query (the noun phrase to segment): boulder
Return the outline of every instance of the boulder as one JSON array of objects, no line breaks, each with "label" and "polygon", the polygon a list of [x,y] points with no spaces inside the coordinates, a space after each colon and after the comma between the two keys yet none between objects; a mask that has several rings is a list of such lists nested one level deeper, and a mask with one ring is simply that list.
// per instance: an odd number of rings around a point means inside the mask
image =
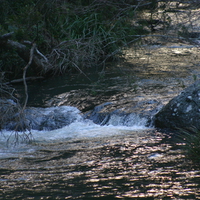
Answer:
[{"label": "boulder", "polygon": [[193,84],[182,91],[179,95],[174,98],[158,112],[155,116],[155,125],[156,127],[165,128],[174,128],[172,129],[180,128],[197,127],[195,128],[200,129],[200,79]]}]

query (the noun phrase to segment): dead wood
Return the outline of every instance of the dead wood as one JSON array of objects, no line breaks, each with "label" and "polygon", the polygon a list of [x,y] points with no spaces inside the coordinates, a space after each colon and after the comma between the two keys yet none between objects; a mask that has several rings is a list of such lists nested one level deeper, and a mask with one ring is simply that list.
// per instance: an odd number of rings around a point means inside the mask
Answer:
[{"label": "dead wood", "polygon": [[[13,32],[12,33],[8,33],[1,36],[0,37],[0,48],[7,50],[12,50],[16,51],[19,56],[27,63],[29,62],[30,56],[30,47],[28,47],[24,44],[8,39],[9,38],[12,36]],[[50,65],[51,64],[47,61],[49,60],[35,47],[35,52],[37,53],[34,53],[31,64],[30,63],[31,68],[35,71],[35,73],[39,75],[44,74],[45,70],[46,72]]]},{"label": "dead wood", "polygon": [[32,47],[30,51],[30,56],[28,64],[26,65],[23,71],[23,81],[25,89],[25,94],[26,96],[24,105],[22,111],[24,111],[26,107],[28,100],[28,89],[26,81],[26,74],[27,70],[31,64],[33,60],[34,53],[36,46],[35,42],[34,44],[33,42]]},{"label": "dead wood", "polygon": [[6,34],[5,34],[1,36],[0,37],[0,42],[3,42],[4,40],[4,42],[8,40],[10,38],[11,38],[14,33],[15,32],[11,32]]},{"label": "dead wood", "polygon": [[[4,83],[5,85],[10,84],[22,83],[24,80],[25,79],[21,78],[19,79],[15,79]],[[44,79],[44,77],[42,76],[38,76],[34,77],[26,77],[25,80],[28,81],[32,81]]]}]

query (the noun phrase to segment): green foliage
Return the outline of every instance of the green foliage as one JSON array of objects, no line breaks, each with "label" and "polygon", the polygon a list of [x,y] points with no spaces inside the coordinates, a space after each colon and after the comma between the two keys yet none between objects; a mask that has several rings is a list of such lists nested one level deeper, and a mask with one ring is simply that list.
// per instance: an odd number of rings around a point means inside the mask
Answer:
[{"label": "green foliage", "polygon": [[44,72],[53,71],[54,74],[69,71],[70,67],[80,71],[85,67],[93,67],[103,63],[109,59],[110,60],[116,59],[121,53],[121,49],[129,44],[136,37],[133,35],[138,35],[144,33],[143,26],[139,26],[133,25],[133,20],[135,13],[135,5],[136,1],[120,0],[117,3],[115,0],[103,1],[99,1],[89,0],[85,1],[79,0],[72,1],[68,0],[61,1],[57,0],[50,1],[46,0],[28,0],[24,1],[20,0],[14,1],[9,1],[3,0],[2,3],[0,18],[1,23],[0,30],[0,34],[14,31],[15,35],[14,39],[20,42],[24,40],[35,41],[39,50],[48,57],[53,67]]},{"label": "green foliage", "polygon": [[14,50],[12,51],[5,51],[0,49],[0,73],[4,73],[5,79],[16,78],[21,77],[22,75],[22,70],[25,65],[25,63],[17,54]]}]

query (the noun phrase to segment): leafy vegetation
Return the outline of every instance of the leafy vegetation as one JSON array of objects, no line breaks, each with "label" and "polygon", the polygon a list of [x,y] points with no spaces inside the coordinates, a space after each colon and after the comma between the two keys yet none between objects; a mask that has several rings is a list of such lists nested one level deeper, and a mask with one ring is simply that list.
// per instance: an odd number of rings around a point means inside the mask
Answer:
[{"label": "leafy vegetation", "polygon": [[[103,67],[106,61],[115,60],[122,56],[122,50],[130,44],[138,40],[140,36],[156,30],[155,27],[160,26],[166,28],[171,25],[172,19],[168,13],[176,11],[171,1],[145,0],[138,1],[136,0],[107,0],[73,0],[54,0],[50,1],[46,0],[14,0],[16,1],[0,0],[0,35],[12,32],[14,33],[11,39],[27,46],[28,51],[32,43],[36,43],[38,50],[48,64],[36,70],[31,68],[27,71],[27,76],[31,76],[40,74],[45,75],[51,75],[78,71],[83,73],[92,67]],[[21,78],[23,69],[27,62],[20,58],[14,49],[5,49],[1,44],[0,53],[0,71],[5,73],[5,77],[10,79]],[[179,28],[179,35],[188,35],[187,27],[182,24],[182,29]],[[194,5],[195,1],[191,0],[187,5]],[[182,1],[178,1],[176,4],[178,8]],[[26,44],[29,40],[29,45]]]},{"label": "leafy vegetation", "polygon": [[[120,0],[116,2],[115,0],[101,1],[90,0],[86,1],[77,0],[73,1],[67,0],[62,1],[58,0],[49,1],[47,0],[25,0],[10,1],[2,0],[0,9],[1,15],[0,20],[1,24],[0,29],[0,35],[14,31],[14,35],[12,39],[21,43],[25,40],[36,43],[37,47],[48,60],[50,64],[40,73],[47,74],[57,74],[69,72],[75,70],[82,71],[86,68],[102,66],[108,60],[116,59],[121,54],[120,50],[134,40],[135,36],[146,32],[141,25],[133,25],[133,20],[135,16],[138,5],[137,1]],[[20,72],[24,66],[24,62],[18,57],[16,52],[0,51],[1,57],[0,70],[6,72],[6,77],[14,78],[21,76]],[[5,62],[5,56],[9,57],[10,62]],[[17,72],[13,73],[14,68]]]}]

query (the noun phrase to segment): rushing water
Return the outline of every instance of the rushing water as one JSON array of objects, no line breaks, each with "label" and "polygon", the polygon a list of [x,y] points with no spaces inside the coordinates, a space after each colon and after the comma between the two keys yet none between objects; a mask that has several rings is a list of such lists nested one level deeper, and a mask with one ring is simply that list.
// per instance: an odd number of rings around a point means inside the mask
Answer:
[{"label": "rushing water", "polygon": [[[32,136],[34,140],[30,144],[24,143],[15,144],[16,136],[14,132],[6,131],[2,132],[0,144],[0,199],[18,199],[22,200],[31,199],[134,199],[200,199],[200,171],[194,167],[190,161],[185,158],[184,152],[179,147],[185,144],[178,143],[176,139],[172,138],[170,133],[162,133],[153,128],[149,128],[142,124],[138,117],[132,119],[136,124],[131,126],[117,125],[109,125],[101,126],[79,116],[75,121],[70,124],[59,129],[51,130],[43,130],[39,131],[35,130],[26,133],[29,137]],[[10,143],[7,143],[8,136],[10,136]],[[74,110],[75,115],[81,115]]]},{"label": "rushing water", "polygon": [[[17,199],[21,200],[34,199],[125,199],[200,199],[200,170],[186,157],[183,148],[184,144],[176,139],[170,132],[166,133],[161,130],[146,126],[146,119],[140,117],[137,113],[133,113],[126,117],[122,115],[112,115],[104,126],[95,123],[90,119],[85,119],[81,113],[75,108],[63,107],[63,115],[59,118],[55,107],[46,109],[37,107],[35,114],[30,111],[29,115],[41,115],[34,120],[31,127],[44,127],[24,133],[18,133],[7,131],[2,131],[0,139],[0,199],[5,200]],[[170,47],[154,46],[139,52],[140,58],[135,54],[130,61],[123,70],[121,66],[116,67],[121,72],[111,76],[104,77],[104,81],[100,81],[91,74],[92,83],[83,84],[80,78],[75,82],[65,79],[53,79],[48,82],[41,82],[29,88],[29,105],[37,106],[53,96],[73,90],[71,96],[81,93],[80,88],[89,88],[90,92],[99,93],[99,84],[109,92],[110,97],[109,101],[115,102],[116,109],[127,107],[143,112],[150,109],[155,105],[159,108],[183,88],[199,77],[199,65],[194,65],[192,58],[198,59],[199,51],[193,46],[175,46]],[[26,137],[33,138],[31,143],[22,143]],[[71,105],[75,104],[74,99],[68,99],[67,104]],[[86,97],[84,92],[80,98],[83,104]],[[68,93],[57,97],[66,100]],[[99,95],[95,98],[91,94],[93,100],[98,101]],[[153,55],[149,56],[148,52],[150,48]],[[142,66],[140,59],[144,61]],[[112,96],[112,90],[116,95]],[[70,118],[67,114],[70,110]],[[60,127],[58,122],[62,124]]]}]

